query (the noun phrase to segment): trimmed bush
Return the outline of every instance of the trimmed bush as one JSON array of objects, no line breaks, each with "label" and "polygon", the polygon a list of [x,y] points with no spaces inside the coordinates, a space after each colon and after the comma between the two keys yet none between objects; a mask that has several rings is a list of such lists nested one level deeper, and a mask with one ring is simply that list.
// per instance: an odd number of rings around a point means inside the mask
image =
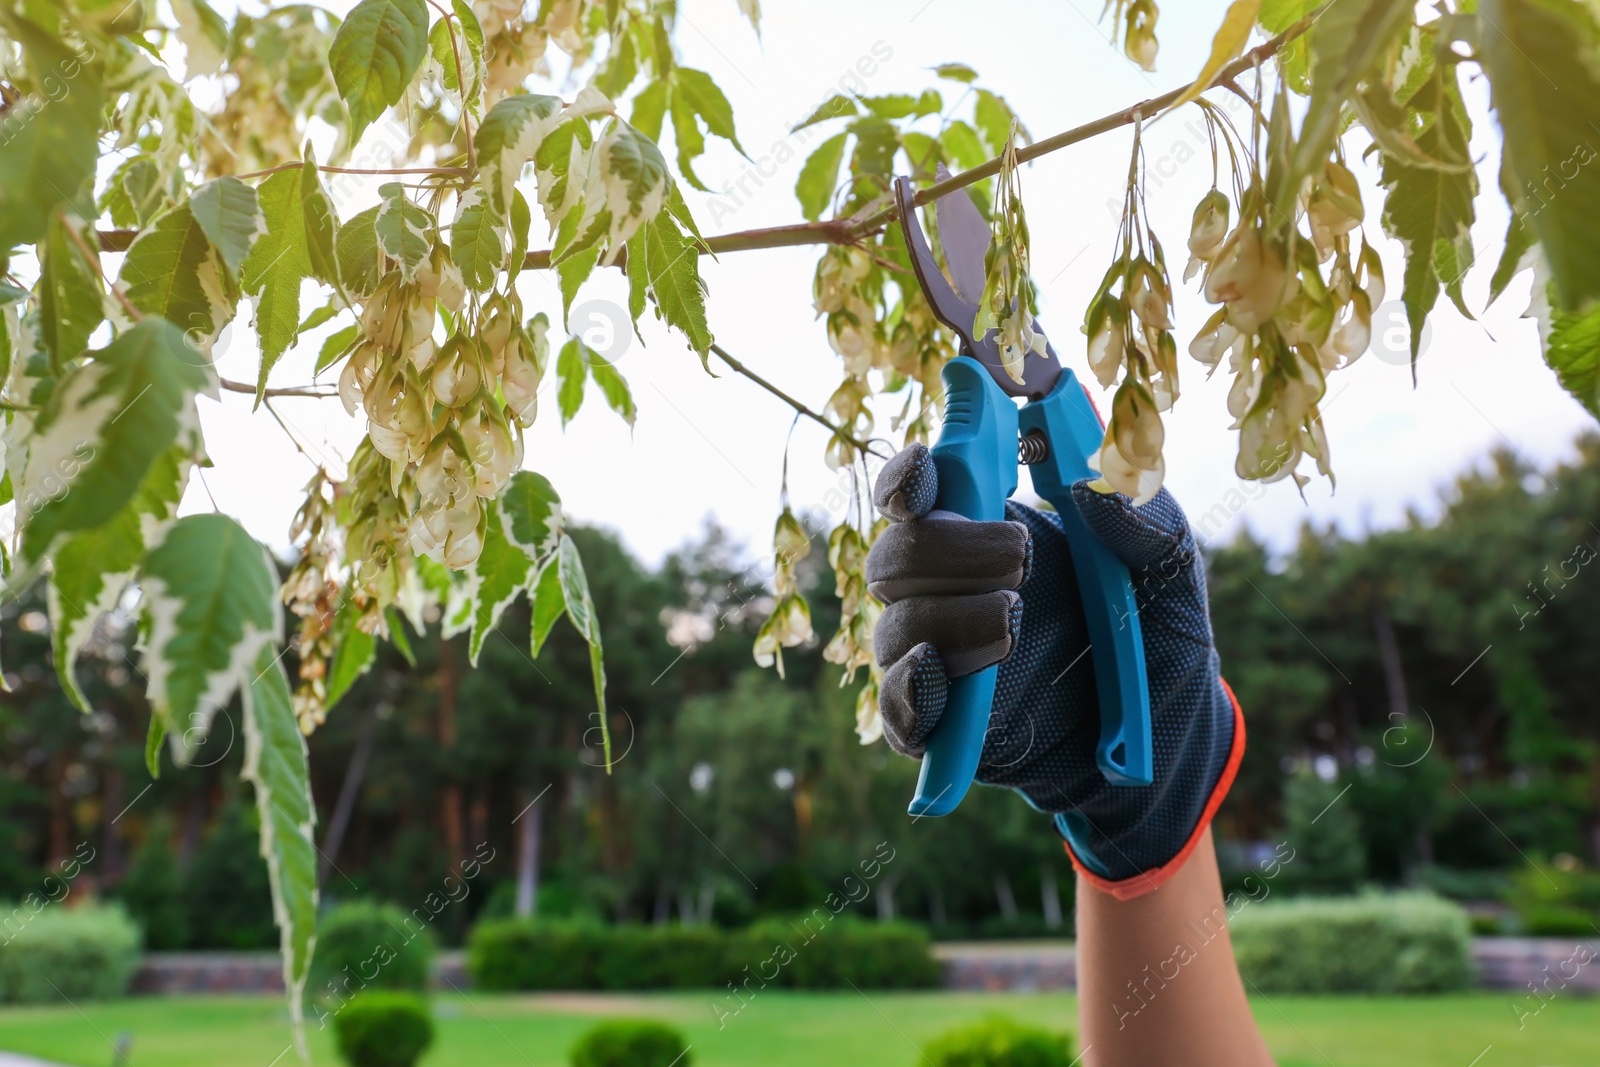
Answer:
[{"label": "trimmed bush", "polygon": [[935,1067],[1071,1067],[1075,1060],[1073,1036],[1069,1033],[1058,1033],[1039,1028],[1025,1026],[1007,1018],[996,1017],[945,1032],[927,1045],[923,1051],[924,1058]]},{"label": "trimmed bush", "polygon": [[1299,993],[1349,992],[1382,994],[1435,993],[1466,988],[1472,977],[1470,926],[1466,912],[1457,905],[1428,894],[1404,893],[1387,895],[1371,894],[1350,898],[1310,898],[1253,905],[1240,912],[1230,926],[1241,973],[1263,991]]},{"label": "trimmed bush", "polygon": [[126,992],[140,960],[141,931],[120,905],[92,905],[70,908],[36,898],[19,905],[0,905],[0,1002],[58,1002],[63,995],[73,1000],[118,997]]},{"label": "trimmed bush", "polygon": [[584,1034],[572,1051],[570,1056],[572,1067],[688,1067],[692,1062],[685,1037],[673,1027],[652,1019],[614,1019],[600,1023]]},{"label": "trimmed bush", "polygon": [[504,920],[479,923],[469,936],[467,962],[475,986],[490,990],[723,988],[730,982],[796,988],[909,988],[936,986],[941,973],[925,930],[913,925],[871,923],[844,917],[834,918],[820,908],[819,913],[789,921],[769,920],[740,931],[674,925],[609,927],[535,920]]},{"label": "trimmed bush", "polygon": [[374,990],[353,1001],[334,1017],[336,1041],[340,1055],[353,1067],[413,1067],[432,1043],[434,1036],[433,1023],[425,1000],[416,994]]},{"label": "trimmed bush", "polygon": [[307,992],[310,999],[345,999],[362,990],[378,989],[424,991],[428,987],[434,953],[433,932],[397,907],[366,901],[356,901],[335,906],[320,917]]}]

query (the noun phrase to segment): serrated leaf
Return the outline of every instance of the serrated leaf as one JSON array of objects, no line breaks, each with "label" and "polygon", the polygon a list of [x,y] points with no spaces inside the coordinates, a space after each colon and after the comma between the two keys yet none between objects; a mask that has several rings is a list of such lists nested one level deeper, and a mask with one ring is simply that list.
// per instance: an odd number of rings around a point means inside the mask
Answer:
[{"label": "serrated leaf", "polygon": [[634,97],[629,121],[632,126],[651,139],[659,141],[670,94],[670,83],[664,79],[657,79],[652,81]]},{"label": "serrated leaf", "polygon": [[383,198],[374,221],[374,230],[380,250],[398,265],[403,280],[409,283],[415,279],[423,264],[427,261],[432,249],[431,233],[435,222],[429,213],[407,197],[404,187],[397,183],[389,183],[379,189]]},{"label": "serrated leaf", "polygon": [[451,228],[451,257],[462,273],[465,284],[476,292],[486,292],[493,287],[498,273],[506,261],[506,237],[503,226],[489,206],[480,187],[473,186],[462,195],[455,220]]},{"label": "serrated leaf", "polygon": [[816,108],[809,116],[793,126],[789,132],[793,133],[812,125],[837,118],[858,115],[859,111],[854,100],[850,97],[835,93]]},{"label": "serrated leaf", "polygon": [[636,408],[627,382],[613,364],[594,352],[586,351],[590,376],[600,389],[608,404],[632,429],[636,419]]},{"label": "serrated leaf", "polygon": [[377,242],[375,222],[379,207],[372,207],[359,213],[339,227],[336,242],[336,255],[341,283],[352,292],[363,295],[370,294],[376,287],[382,275],[381,252]]},{"label": "serrated leaf", "polygon": [[6,121],[4,150],[0,152],[0,255],[18,244],[35,242],[45,234],[48,221],[60,204],[67,203],[84,219],[96,216],[90,188],[100,154],[98,142],[103,95],[98,67],[83,61],[63,44],[28,21],[6,13],[4,24],[12,38],[23,46],[23,53],[37,84],[66,87],[52,99],[25,97],[10,104]]},{"label": "serrated leaf", "polygon": [[260,827],[260,851],[266,862],[275,923],[279,930],[284,982],[292,1029],[303,1060],[308,1063],[302,1011],[306,979],[315,945],[318,904],[317,851],[314,843],[315,807],[310,787],[308,750],[296,722],[288,681],[274,647],[262,647],[247,665],[248,681],[242,686],[245,750],[242,777],[254,787]]},{"label": "serrated leaf", "polygon": [[309,141],[305,149],[308,157],[302,168],[301,203],[310,276],[337,289],[341,286],[336,246],[337,217],[331,201],[322,185],[318,168],[309,158],[310,146]]},{"label": "serrated leaf", "polygon": [[692,348],[705,360],[712,340],[705,311],[705,294],[698,270],[699,247],[679,230],[676,221],[670,213],[662,212],[641,232],[647,236],[642,243],[648,287],[664,320],[683,334]]},{"label": "serrated leaf", "polygon": [[860,102],[872,113],[887,119],[898,119],[911,116],[917,109],[919,98],[905,93],[893,93],[861,97]]},{"label": "serrated leaf", "polygon": [[343,598],[336,611],[333,626],[334,651],[328,670],[324,709],[330,712],[359,678],[368,671],[375,661],[378,641],[375,636],[362,630],[358,624],[363,612],[348,595]]},{"label": "serrated leaf", "polygon": [[159,316],[180,327],[188,335],[198,350],[219,332],[231,313],[230,294],[236,301],[238,293],[222,275],[223,266],[219,256],[187,204],[179,204],[160,216],[152,227],[139,234],[125,255],[118,283],[128,301],[147,315]]},{"label": "serrated leaf", "polygon": [[[996,155],[1003,151],[1010,138],[1012,124],[1015,116],[1009,105],[999,96],[987,90],[979,89],[975,91],[974,125],[987,144],[991,154]],[[1026,131],[1019,129],[1019,140],[1024,144],[1027,140]]]},{"label": "serrated leaf", "polygon": [[214,714],[242,687],[250,686],[259,670],[257,654],[269,649],[275,657],[283,627],[276,572],[268,552],[233,519],[216,513],[189,516],[175,521],[145,559],[141,574],[142,617],[147,695],[154,710],[166,721],[178,762],[187,762],[207,732]]},{"label": "serrated leaf", "polygon": [[514,191],[509,226],[509,233],[511,244],[511,255],[508,268],[508,283],[514,283],[519,273],[523,270],[528,248],[531,219],[531,210],[526,200],[520,191]]},{"label": "serrated leaf", "polygon": [[533,159],[546,135],[561,121],[562,100],[553,96],[524,94],[507,97],[495,104],[486,114],[475,135],[474,142],[479,165],[479,178],[491,208],[502,216],[508,211],[514,188],[524,166]]},{"label": "serrated leaf", "polygon": [[243,264],[240,283],[245,292],[255,297],[255,327],[260,338],[261,362],[257,384],[257,405],[263,396],[270,370],[293,343],[300,319],[300,291],[302,281],[313,273],[307,239],[303,180],[308,168],[302,166],[270,175],[257,190],[267,232],[258,239]]},{"label": "serrated leaf", "polygon": [[1519,213],[1513,210],[1509,222],[1501,256],[1491,278],[1488,303],[1492,304],[1499,298],[1516,275],[1523,267],[1525,258],[1534,246],[1532,234]]},{"label": "serrated leaf", "polygon": [[1242,53],[1260,11],[1262,0],[1232,0],[1213,39],[1210,54],[1193,82],[1170,107],[1175,108],[1196,98],[1211,85],[1224,66]]},{"label": "serrated leaf", "polygon": [[53,553],[48,592],[53,657],[63,690],[81,711],[91,710],[73,670],[79,653],[92,635],[99,616],[113,609],[136,572],[147,548],[173,517],[187,479],[190,459],[183,448],[172,448],[153,462],[134,498],[106,524],[67,537]]},{"label": "serrated leaf", "polygon": [[680,66],[673,69],[674,102],[683,99],[704,122],[709,133],[729,141],[740,154],[748,158],[737,137],[732,107],[723,92],[706,72]]},{"label": "serrated leaf", "polygon": [[576,545],[570,537],[563,536],[557,554],[560,582],[568,618],[589,644],[591,667],[599,722],[601,727],[604,753],[608,775],[611,768],[611,742],[606,715],[605,694],[606,682],[603,661],[601,634],[581,558]]},{"label": "serrated leaf", "polygon": [[584,396],[587,373],[587,362],[583,356],[581,340],[574,337],[569,339],[559,352],[556,367],[558,383],[558,406],[563,428],[570,422],[581,406]]},{"label": "serrated leaf", "polygon": [[817,147],[803,164],[795,189],[803,217],[808,221],[816,222],[828,207],[838,182],[838,176],[849,134],[841,133],[829,138]]},{"label": "serrated leaf", "polygon": [[200,447],[194,395],[210,386],[210,373],[176,327],[160,319],[146,319],[120,334],[109,346],[95,352],[93,360],[70,371],[58,384],[35,425],[26,469],[15,487],[20,515],[25,516],[19,560],[31,571],[50,553],[61,536],[105,525],[134,498],[156,458],[177,444],[192,453]]},{"label": "serrated leaf", "polygon": [[557,265],[563,308],[563,324],[565,328],[573,300],[584,282],[589,278],[598,262],[600,253],[598,247],[592,247],[584,251],[565,258]]},{"label": "serrated leaf", "polygon": [[[104,319],[103,286],[99,276],[85,258],[84,253],[71,238],[67,228],[79,226],[78,220],[59,214],[51,219],[41,250],[39,335],[44,349],[51,354],[53,367],[60,367],[84,350],[91,334]],[[86,240],[95,240],[92,232]]]},{"label": "serrated leaf", "polygon": [[550,633],[566,606],[560,578],[560,566],[553,556],[541,569],[535,581],[532,596],[532,612],[530,642],[530,657],[536,660]]},{"label": "serrated leaf", "polygon": [[1547,363],[1556,373],[1561,384],[1596,418],[1600,420],[1600,305],[1593,306],[1581,313],[1561,312],[1555,305],[1556,294],[1552,283],[1547,289],[1538,312],[1544,343],[1544,356]]},{"label": "serrated leaf", "polygon": [[506,607],[528,586],[532,573],[532,562],[522,550],[507,539],[496,502],[489,501],[483,548],[471,571],[473,609],[469,646],[469,660],[475,666],[488,633],[494,629]]},{"label": "serrated leaf", "polygon": [[203,184],[190,198],[189,208],[200,228],[230,271],[237,272],[243,264],[254,242],[265,228],[256,190],[233,176],[223,176]]},{"label": "serrated leaf", "polygon": [[931,69],[935,72],[937,76],[943,79],[969,84],[977,79],[978,73],[970,66],[960,63],[952,62],[937,65]]},{"label": "serrated leaf", "polygon": [[[1406,245],[1406,260],[1402,296],[1411,330],[1411,358],[1415,362],[1426,317],[1431,312],[1443,281],[1449,288],[1453,300],[1465,311],[1460,291],[1461,280],[1472,261],[1470,227],[1474,217],[1473,199],[1477,191],[1476,174],[1471,170],[1453,172],[1407,166],[1391,155],[1384,155],[1381,182],[1387,191],[1382,218],[1385,231]],[[1439,69],[1407,103],[1432,118],[1417,138],[1418,146],[1431,157],[1450,161],[1466,159],[1469,131],[1467,116],[1454,82],[1454,68]]]},{"label": "serrated leaf", "polygon": [[638,321],[645,308],[648,286],[648,254],[647,250],[648,228],[637,231],[627,244],[627,255],[624,266],[629,285],[628,308],[635,335],[639,336]]},{"label": "serrated leaf", "polygon": [[680,172],[692,187],[703,192],[710,192],[709,188],[699,179],[692,169],[692,161],[704,153],[705,141],[692,108],[678,92],[671,96],[670,111],[677,150],[677,159]]},{"label": "serrated leaf", "polygon": [[358,142],[365,129],[389,107],[399,102],[425,55],[428,27],[428,13],[425,0],[362,0],[346,15],[329,48],[328,59],[339,94],[349,107],[351,123],[350,144]]},{"label": "serrated leaf", "polygon": [[1491,86],[1491,100],[1504,136],[1504,159],[1518,210],[1540,244],[1556,288],[1558,304],[1565,311],[1579,310],[1600,294],[1600,180],[1600,168],[1595,167],[1597,128],[1600,123],[1600,74],[1593,63],[1599,34],[1592,14],[1582,5],[1570,2],[1544,4],[1526,0],[1484,0],[1479,16],[1495,30],[1481,34],[1481,58]]}]

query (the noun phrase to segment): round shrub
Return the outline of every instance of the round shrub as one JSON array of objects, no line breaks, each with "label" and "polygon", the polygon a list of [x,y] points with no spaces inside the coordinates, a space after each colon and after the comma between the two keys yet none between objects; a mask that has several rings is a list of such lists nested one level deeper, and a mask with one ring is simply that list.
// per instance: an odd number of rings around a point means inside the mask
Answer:
[{"label": "round shrub", "polygon": [[434,1036],[433,1023],[425,1000],[415,994],[379,991],[368,993],[346,1005],[334,1018],[337,1047],[343,1059],[353,1067],[413,1067],[431,1044]]},{"label": "round shrub", "polygon": [[357,900],[332,907],[320,918],[311,972],[307,984],[308,994],[313,1000],[342,1001],[362,991],[373,989],[424,991],[428,987],[434,953],[433,936],[430,929],[418,919],[393,906]]},{"label": "round shrub", "polygon": [[614,1019],[602,1022],[584,1034],[572,1051],[570,1058],[572,1067],[688,1067],[692,1062],[685,1037],[676,1029],[664,1023],[650,1019]]},{"label": "round shrub", "polygon": [[1072,1067],[1075,1058],[1073,1036],[1069,1033],[1060,1033],[1023,1025],[1004,1017],[996,1017],[945,1032],[926,1046],[923,1053],[925,1059],[935,1067]]},{"label": "round shrub", "polygon": [[0,904],[0,1002],[59,1002],[63,995],[72,1000],[116,997],[125,993],[138,965],[141,946],[140,930],[120,905],[89,905],[71,908],[48,901],[34,893],[17,904]]}]

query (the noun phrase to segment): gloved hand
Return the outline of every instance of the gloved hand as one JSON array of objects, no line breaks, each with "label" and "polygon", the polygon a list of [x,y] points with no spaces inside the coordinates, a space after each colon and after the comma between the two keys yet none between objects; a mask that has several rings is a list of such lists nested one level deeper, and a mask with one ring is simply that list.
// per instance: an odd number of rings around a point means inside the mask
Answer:
[{"label": "gloved hand", "polygon": [[866,569],[869,591],[887,605],[875,632],[876,655],[885,672],[879,693],[886,739],[897,752],[920,759],[944,709],[950,679],[998,662],[997,686],[976,780],[1017,790],[1034,808],[1053,815],[1076,867],[1096,885],[1124,900],[1156,888],[1183,864],[1226,793],[1243,752],[1244,726],[1231,692],[1221,678],[1209,621],[1202,566],[1185,515],[1165,488],[1138,509],[1122,494],[1099,494],[1079,482],[1071,495],[1087,525],[1131,570],[1138,603],[1151,701],[1153,780],[1149,786],[1113,786],[1100,774],[1095,757],[1100,727],[1088,633],[1065,533],[1057,515],[1007,502],[1008,522],[978,522],[932,508],[939,484],[929,449],[913,444],[886,464],[873,491],[876,506],[891,522],[870,551]]}]

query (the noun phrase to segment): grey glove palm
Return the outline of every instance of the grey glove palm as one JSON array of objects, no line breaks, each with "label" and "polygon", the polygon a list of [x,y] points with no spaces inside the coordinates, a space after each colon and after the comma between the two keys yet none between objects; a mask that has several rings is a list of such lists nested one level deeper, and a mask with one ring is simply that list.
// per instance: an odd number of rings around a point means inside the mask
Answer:
[{"label": "grey glove palm", "polygon": [[1185,858],[1231,779],[1243,741],[1231,696],[1221,681],[1208,616],[1203,573],[1185,515],[1165,489],[1139,509],[1126,497],[1073,486],[1072,498],[1088,526],[1130,567],[1136,588],[1151,700],[1154,780],[1149,787],[1110,786],[1095,765],[1099,720],[1088,634],[1065,533],[1056,515],[1008,502],[1005,522],[977,522],[933,510],[938,477],[927,448],[914,444],[886,464],[875,488],[875,503],[892,522],[873,547],[867,563],[868,590],[888,605],[875,633],[877,656],[885,671],[880,693],[886,739],[899,752],[919,759],[944,709],[950,679],[998,662],[999,676],[977,781],[1013,788],[1038,810],[1052,813],[1079,866],[1110,884],[1141,880],[1127,895],[1153,887]]}]

